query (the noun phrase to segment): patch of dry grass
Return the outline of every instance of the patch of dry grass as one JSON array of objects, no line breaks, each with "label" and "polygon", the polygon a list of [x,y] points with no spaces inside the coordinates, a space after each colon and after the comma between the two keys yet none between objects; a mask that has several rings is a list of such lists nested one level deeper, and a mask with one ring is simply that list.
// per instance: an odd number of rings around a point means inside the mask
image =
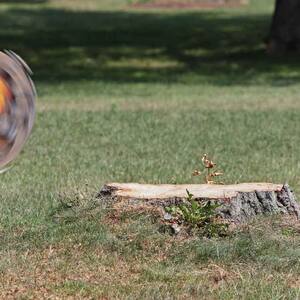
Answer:
[{"label": "patch of dry grass", "polygon": [[[49,245],[46,247],[17,251],[12,250],[1,253],[0,295],[1,299],[16,298],[49,298],[54,299],[69,298],[132,298],[137,299],[141,297],[151,298],[168,296],[179,298],[197,298],[201,296],[212,299],[219,297],[227,299],[237,298],[242,295],[247,298],[262,295],[266,300],[286,293],[288,298],[298,295],[300,274],[297,266],[288,267],[282,259],[282,266],[278,269],[276,264],[261,260],[266,255],[257,250],[258,260],[251,260],[251,248],[244,247],[243,233],[247,232],[253,235],[253,243],[262,243],[267,236],[289,243],[295,250],[295,240],[299,244],[299,223],[288,218],[272,218],[256,221],[249,225],[240,228],[240,233],[231,241],[232,245],[239,245],[241,251],[249,251],[249,253],[241,253],[241,259],[236,258],[232,261],[222,253],[224,245],[216,240],[199,240],[195,238],[180,240],[170,236],[161,236],[157,240],[157,234],[153,232],[143,236],[140,229],[153,230],[149,223],[133,214],[115,212],[118,214],[108,215],[102,222],[107,224],[109,232],[119,240],[115,250],[104,245],[87,246],[86,244],[70,240]],[[199,247],[206,247],[210,244],[219,247],[220,256],[200,262],[195,255],[195,250]],[[273,254],[273,259],[285,257],[284,250],[274,246],[267,250]],[[181,248],[186,250],[180,254]],[[136,248],[138,243],[140,248]]]}]

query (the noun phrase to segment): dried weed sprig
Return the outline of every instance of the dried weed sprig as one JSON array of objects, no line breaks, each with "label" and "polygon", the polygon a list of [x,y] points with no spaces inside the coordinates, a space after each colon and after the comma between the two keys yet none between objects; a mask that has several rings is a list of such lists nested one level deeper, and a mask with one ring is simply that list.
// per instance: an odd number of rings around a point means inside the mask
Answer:
[{"label": "dried weed sprig", "polygon": [[[204,154],[201,160],[203,165],[206,170],[205,181],[206,184],[214,184],[216,183],[214,179],[220,176],[224,174],[221,172],[216,171],[212,170],[216,167],[216,163],[211,160],[208,156],[207,154]],[[202,172],[196,169],[192,174],[194,176],[198,176],[202,175]],[[221,184],[223,183],[219,182],[217,183]]]}]

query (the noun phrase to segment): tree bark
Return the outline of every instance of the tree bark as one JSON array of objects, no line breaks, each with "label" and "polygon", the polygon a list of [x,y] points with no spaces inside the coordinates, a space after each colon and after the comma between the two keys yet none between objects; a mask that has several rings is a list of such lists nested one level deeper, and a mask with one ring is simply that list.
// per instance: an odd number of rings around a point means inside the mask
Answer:
[{"label": "tree bark", "polygon": [[284,53],[288,50],[300,50],[300,0],[276,0],[274,13],[271,26],[267,47],[268,52],[272,54],[280,54]]},{"label": "tree bark", "polygon": [[217,210],[217,214],[221,217],[233,223],[243,223],[258,215],[274,214],[278,213],[285,214],[289,214],[299,218],[300,214],[300,207],[293,192],[288,185],[265,183],[247,183],[232,185],[153,185],[130,183],[111,183],[104,186],[99,193],[99,197],[102,201],[107,202],[117,203],[122,206],[128,207],[135,206],[148,206],[165,207],[186,202],[187,196],[186,190],[193,194],[195,199],[199,201],[211,201],[219,203],[220,207]]}]

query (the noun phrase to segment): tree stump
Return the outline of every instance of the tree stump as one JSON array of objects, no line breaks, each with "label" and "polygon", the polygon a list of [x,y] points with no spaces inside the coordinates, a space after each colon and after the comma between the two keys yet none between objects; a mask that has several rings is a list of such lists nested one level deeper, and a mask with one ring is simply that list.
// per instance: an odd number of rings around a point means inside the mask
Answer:
[{"label": "tree stump", "polygon": [[98,195],[101,201],[121,204],[123,206],[149,206],[164,207],[181,204],[187,201],[187,190],[192,194],[197,201],[210,201],[219,203],[220,207],[216,211],[218,216],[234,223],[243,223],[258,215],[277,214],[279,213],[292,215],[299,218],[300,214],[300,207],[292,190],[287,184],[257,183],[246,183],[230,185],[209,185],[205,184],[171,185],[167,184],[157,185],[130,183],[109,183],[102,188]]}]

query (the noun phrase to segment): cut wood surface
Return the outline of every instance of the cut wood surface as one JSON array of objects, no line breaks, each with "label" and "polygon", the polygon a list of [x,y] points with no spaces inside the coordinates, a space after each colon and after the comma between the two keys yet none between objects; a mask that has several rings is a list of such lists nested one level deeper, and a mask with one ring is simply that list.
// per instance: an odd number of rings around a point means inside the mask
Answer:
[{"label": "cut wood surface", "polygon": [[260,192],[265,191],[271,192],[272,191],[279,191],[283,188],[283,184],[261,183],[245,183],[230,185],[195,184],[180,185],[166,184],[156,185],[132,183],[111,183],[106,185],[102,190],[107,190],[111,196],[122,198],[147,199],[159,199],[180,198],[186,198],[187,194],[186,190],[193,194],[195,198],[203,198],[218,199],[235,197],[240,192],[252,192],[256,191]]},{"label": "cut wood surface", "polygon": [[132,183],[109,183],[102,188],[99,195],[103,200],[109,199],[115,202],[121,202],[125,205],[146,205],[163,206],[177,205],[181,203],[186,202],[187,194],[186,190],[193,194],[195,199],[205,201],[216,201],[221,204],[218,213],[221,217],[232,220],[234,222],[243,222],[257,215],[275,213],[286,213],[300,217],[300,209],[293,192],[288,185],[268,183],[245,183],[230,185],[219,185],[197,184],[178,185],[164,184],[157,185]]}]

